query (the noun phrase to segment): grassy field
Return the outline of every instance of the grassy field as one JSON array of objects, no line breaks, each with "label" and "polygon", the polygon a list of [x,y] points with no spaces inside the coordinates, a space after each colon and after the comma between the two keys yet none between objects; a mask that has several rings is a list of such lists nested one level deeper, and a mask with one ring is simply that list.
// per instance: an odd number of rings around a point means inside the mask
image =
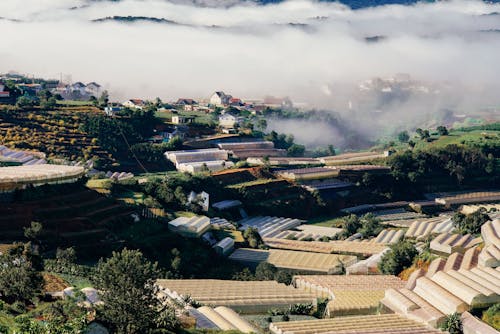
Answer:
[{"label": "grassy field", "polygon": [[275,182],[281,182],[281,180],[271,179],[259,179],[251,181],[235,184],[233,184],[226,187],[228,188],[237,189],[245,187],[253,186],[258,185],[262,185]]},{"label": "grassy field", "polygon": [[245,241],[244,239],[241,231],[233,230],[229,230],[223,229],[221,230],[214,230],[212,231],[216,238],[221,240],[222,239],[228,237],[232,237],[230,238],[234,239],[235,243],[244,243]]},{"label": "grassy field", "polygon": [[320,226],[329,227],[340,227],[340,226],[344,219],[344,217],[318,217],[312,219],[308,221],[308,224]]},{"label": "grassy field", "polygon": [[491,131],[475,130],[470,132],[456,131],[451,131],[449,135],[437,137],[433,136],[433,141],[429,142],[421,141],[417,142],[416,149],[432,148],[442,148],[448,145],[454,144],[456,145],[471,144],[475,143],[479,144],[490,143],[494,143],[500,145],[500,132],[496,131]]},{"label": "grassy field", "polygon": [[69,100],[64,100],[60,101],[57,101],[57,104],[63,106],[92,106],[92,103],[88,101]]}]

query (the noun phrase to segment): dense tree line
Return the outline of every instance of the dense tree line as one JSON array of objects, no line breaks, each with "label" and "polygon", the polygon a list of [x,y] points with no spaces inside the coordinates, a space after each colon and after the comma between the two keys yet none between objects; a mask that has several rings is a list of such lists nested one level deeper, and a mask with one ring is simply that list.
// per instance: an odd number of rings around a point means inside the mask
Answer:
[{"label": "dense tree line", "polygon": [[475,176],[492,175],[495,171],[495,161],[493,157],[486,154],[479,148],[471,147],[460,147],[456,145],[449,145],[444,148],[429,149],[424,151],[412,151],[408,150],[397,154],[390,158],[388,162],[391,167],[393,178],[401,184],[421,184],[432,178],[443,178],[454,184],[459,185],[463,184],[471,180]]},{"label": "dense tree line", "polygon": [[151,136],[154,126],[158,121],[154,115],[154,109],[140,110],[135,110],[125,109],[121,117],[111,118],[101,114],[97,114],[87,115],[82,126],[82,130],[86,132],[90,135],[97,138],[101,146],[111,152],[118,153],[123,153],[128,151],[128,146],[142,141]]}]

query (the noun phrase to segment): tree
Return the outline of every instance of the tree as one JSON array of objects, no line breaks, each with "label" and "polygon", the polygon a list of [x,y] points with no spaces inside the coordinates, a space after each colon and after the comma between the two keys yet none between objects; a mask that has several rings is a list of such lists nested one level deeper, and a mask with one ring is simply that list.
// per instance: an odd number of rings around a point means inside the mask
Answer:
[{"label": "tree", "polygon": [[449,134],[448,129],[444,126],[439,126],[438,125],[437,130],[440,136],[444,136]]},{"label": "tree", "polygon": [[428,139],[430,138],[430,134],[428,130],[422,130],[421,128],[417,128],[416,131],[416,132],[420,137],[420,139],[425,140],[423,139]]},{"label": "tree", "polygon": [[336,154],[335,148],[334,145],[330,144],[328,146],[328,152],[330,156],[335,156]]},{"label": "tree", "polygon": [[92,105],[97,107],[99,104],[99,103],[96,97],[94,96],[90,96],[89,101]]},{"label": "tree", "polygon": [[500,303],[497,303],[490,307],[485,311],[484,311],[482,316],[482,320],[487,323],[491,326],[495,328],[496,330],[500,330]]},{"label": "tree", "polygon": [[265,131],[267,127],[267,123],[266,119],[259,119],[259,121],[257,123],[257,128],[261,131]]},{"label": "tree", "polygon": [[16,102],[16,106],[22,109],[27,108],[33,107],[34,105],[34,101],[30,98],[25,96],[21,96],[19,97],[18,97]]},{"label": "tree", "polygon": [[251,248],[259,248],[262,244],[263,246],[263,241],[257,229],[249,227],[244,231],[243,236],[244,238],[247,242]]},{"label": "tree", "polygon": [[274,277],[274,281],[275,280],[279,283],[283,283],[289,285],[291,284],[293,277],[293,275],[291,271],[282,269],[278,269]]},{"label": "tree", "polygon": [[407,131],[403,131],[398,134],[398,140],[403,143],[405,143],[409,141],[410,137]]},{"label": "tree", "polygon": [[17,301],[26,303],[33,299],[41,290],[43,283],[43,279],[39,271],[35,267],[33,261],[34,256],[31,254],[30,245],[19,244],[5,254],[0,255],[0,295],[2,299],[10,303]]},{"label": "tree", "polygon": [[397,275],[398,274],[405,269],[411,266],[415,257],[418,255],[418,251],[413,244],[407,241],[401,241],[397,243],[390,246],[390,250],[385,253],[382,257],[378,265],[378,269],[385,274]]},{"label": "tree", "polygon": [[256,267],[255,276],[257,280],[274,280],[277,272],[277,268],[273,265],[267,262],[262,262]]},{"label": "tree", "polygon": [[378,233],[380,233],[383,228],[380,224],[380,220],[371,213],[368,213],[363,216],[360,220],[361,224],[361,227],[356,231],[362,234],[364,238],[365,238],[378,235]]},{"label": "tree", "polygon": [[287,150],[287,155],[291,157],[299,157],[304,156],[305,150],[305,146],[297,144],[292,144]]},{"label": "tree", "polygon": [[467,216],[459,212],[455,213],[452,219],[454,227],[462,234],[476,234],[480,233],[483,224],[490,220],[490,219],[486,212],[486,208],[480,208],[480,209],[468,215]]},{"label": "tree", "polygon": [[344,237],[348,237],[356,233],[361,227],[362,226],[359,219],[356,215],[352,214],[351,215],[347,217],[344,221],[343,225],[343,229],[342,236]]},{"label": "tree", "polygon": [[56,253],[56,260],[60,263],[64,265],[70,265],[75,263],[76,261],[76,252],[74,248],[70,247],[65,249],[57,248]]},{"label": "tree", "polygon": [[101,310],[103,318],[110,324],[116,333],[132,334],[137,333],[148,333],[160,326],[173,326],[165,329],[172,330],[177,324],[172,312],[157,298],[158,288],[154,282],[159,276],[158,264],[149,262],[140,251],[124,249],[120,252],[113,252],[112,256],[106,260],[100,259],[93,280],[95,287],[99,292],[104,305]]},{"label": "tree", "polygon": [[31,241],[35,243],[39,243],[39,239],[42,233],[43,228],[42,224],[38,222],[32,221],[30,227],[25,227],[24,230],[24,236]]},{"label": "tree", "polygon": [[107,90],[104,90],[98,100],[99,105],[102,107],[108,106],[107,105],[109,101],[109,94]]},{"label": "tree", "polygon": [[447,315],[445,319],[443,324],[441,325],[441,329],[451,334],[463,334],[463,328],[460,314],[456,312],[455,313]]}]

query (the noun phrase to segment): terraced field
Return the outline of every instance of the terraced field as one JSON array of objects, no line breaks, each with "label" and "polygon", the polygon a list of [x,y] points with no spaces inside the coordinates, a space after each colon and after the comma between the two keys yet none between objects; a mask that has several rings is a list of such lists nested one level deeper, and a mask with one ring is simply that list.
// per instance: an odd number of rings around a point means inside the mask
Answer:
[{"label": "terraced field", "polygon": [[100,147],[94,139],[80,129],[82,122],[82,115],[89,113],[96,113],[99,111],[92,107],[77,107],[75,108],[64,108],[52,111],[37,110],[36,112],[20,111],[0,111],[0,132],[1,144],[14,148],[30,149],[46,153],[48,158],[64,157],[73,160],[77,160],[83,158],[87,159],[96,156],[107,162],[113,161],[111,154]]},{"label": "terraced field", "polygon": [[66,245],[66,244],[76,246],[80,251],[97,250],[104,244],[108,245],[113,243],[109,228],[115,222],[128,218],[133,211],[131,208],[122,205],[107,197],[87,188],[81,187],[66,194],[56,195],[50,195],[43,199],[30,201],[17,201],[13,203],[5,203],[0,206],[0,233],[3,239],[10,240],[20,240],[23,236],[23,228],[29,226],[32,221],[40,221],[43,226],[43,237],[49,244]]}]

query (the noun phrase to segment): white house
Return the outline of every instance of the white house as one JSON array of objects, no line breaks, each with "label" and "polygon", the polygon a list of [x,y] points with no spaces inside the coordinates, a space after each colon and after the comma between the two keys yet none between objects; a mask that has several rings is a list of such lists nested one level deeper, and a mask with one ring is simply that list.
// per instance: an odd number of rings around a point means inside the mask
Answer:
[{"label": "white house", "polygon": [[71,92],[73,92],[73,93],[77,92],[82,96],[87,96],[86,85],[81,82],[77,82],[73,84],[72,84],[70,88]]},{"label": "white house", "polygon": [[172,123],[175,124],[185,124],[192,123],[196,117],[188,116],[172,115]]},{"label": "white house", "polygon": [[95,97],[99,97],[101,92],[101,86],[98,84],[94,82],[90,82],[92,83],[87,84],[86,88],[85,88],[87,93]]},{"label": "white house", "polygon": [[139,109],[143,109],[145,106],[145,102],[141,99],[130,99],[121,104],[125,107]]},{"label": "white house", "polygon": [[225,105],[229,103],[229,100],[233,97],[230,95],[228,95],[221,91],[216,91],[210,98],[210,104],[217,106],[221,106]]},{"label": "white house", "polygon": [[229,114],[224,114],[219,117],[219,126],[223,128],[230,129],[234,128],[241,123],[244,119],[243,117],[233,116],[235,115]]},{"label": "white house", "polygon": [[114,115],[122,110],[122,108],[118,106],[106,106],[104,109],[105,114],[108,116],[114,116]]}]

